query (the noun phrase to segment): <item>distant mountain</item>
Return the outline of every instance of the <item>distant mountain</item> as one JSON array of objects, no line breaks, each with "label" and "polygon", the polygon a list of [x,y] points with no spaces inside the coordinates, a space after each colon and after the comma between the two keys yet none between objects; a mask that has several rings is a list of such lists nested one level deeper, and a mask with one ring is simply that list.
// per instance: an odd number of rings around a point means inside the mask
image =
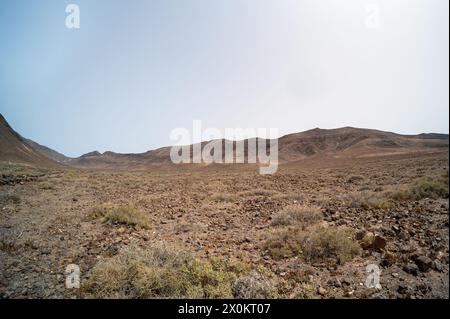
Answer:
[{"label": "distant mountain", "polygon": [[[404,135],[376,130],[348,127],[333,129],[314,129],[299,133],[289,134],[278,139],[279,163],[296,161],[308,158],[312,159],[326,156],[328,158],[344,158],[367,157],[401,154],[448,151],[449,139],[448,134],[438,134],[434,133],[414,135]],[[70,158],[36,142],[24,139],[10,127],[4,118],[0,114],[0,160],[26,162],[40,164],[62,163],[68,165],[81,168],[138,169],[156,165],[171,165],[170,154],[171,147],[165,147],[143,153],[131,154],[121,154],[108,151],[103,153],[95,151],[83,155],[77,158]],[[232,147],[235,152],[235,157],[247,159],[249,153],[258,151],[252,144],[260,139],[254,138],[245,141],[244,151],[236,151],[236,142],[225,140],[217,140],[201,143],[201,150],[206,144],[211,142],[225,150],[225,143]],[[194,146],[190,144],[191,158],[199,158],[201,154],[194,151]]]},{"label": "distant mountain", "polygon": [[279,148],[280,160],[285,161],[297,160],[301,158],[324,155],[330,155],[336,157],[363,157],[394,154],[399,154],[436,151],[448,148],[449,142],[449,136],[446,134],[432,134],[404,135],[377,130],[348,127],[333,129],[320,129],[318,128],[303,132],[287,135],[279,139]]},{"label": "distant mountain", "polygon": [[66,163],[68,162],[72,159],[50,148],[35,142],[30,139],[24,139],[30,146],[40,153],[48,158],[60,163]]},{"label": "distant mountain", "polygon": [[0,113],[0,161],[16,162],[42,166],[53,166],[58,165],[58,163],[40,153],[22,137],[12,129],[3,116]]},{"label": "distant mountain", "polygon": [[[325,156],[338,158],[345,157],[367,157],[387,155],[443,151],[448,149],[449,139],[448,134],[434,134],[402,135],[394,133],[368,129],[347,127],[335,129],[315,129],[299,133],[289,134],[278,139],[279,162],[287,162],[310,158]],[[143,168],[150,165],[170,163],[170,146],[138,154],[120,154],[112,152],[106,152],[102,154],[98,152],[92,152],[75,159],[71,160],[70,164],[79,167],[104,168]],[[247,159],[249,151],[256,152],[249,140],[245,141],[244,152],[236,153],[236,142],[225,140],[217,140],[202,143],[202,148],[207,143],[212,142],[222,147],[223,152],[226,143],[232,145],[236,157]],[[194,148],[190,144],[191,154],[191,159],[201,155],[194,152]]]}]

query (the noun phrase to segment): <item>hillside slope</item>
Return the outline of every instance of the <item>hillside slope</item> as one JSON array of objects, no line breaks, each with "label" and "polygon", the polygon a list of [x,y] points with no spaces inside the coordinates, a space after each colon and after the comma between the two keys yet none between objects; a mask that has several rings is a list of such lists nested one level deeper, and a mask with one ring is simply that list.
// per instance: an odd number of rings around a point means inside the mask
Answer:
[{"label": "hillside slope", "polygon": [[43,155],[35,149],[23,138],[16,132],[12,128],[7,122],[4,117],[0,113],[0,161],[16,162],[40,166],[54,166],[59,164]]},{"label": "hillside slope", "polygon": [[[321,129],[317,128],[299,133],[289,134],[278,139],[278,158],[280,163],[319,158],[352,158],[380,156],[402,154],[425,153],[448,151],[449,139],[448,134],[434,134],[404,135],[376,130],[348,127],[333,129]],[[103,153],[96,151],[91,152],[76,158],[69,158],[47,147],[22,137],[10,127],[10,126],[0,113],[0,161],[22,162],[37,165],[54,165],[60,163],[80,168],[137,169],[171,164],[170,153],[171,147],[164,147],[143,153],[131,154],[121,154],[108,151]],[[225,140],[217,140],[201,143],[201,149],[210,142],[222,147],[222,158],[224,158],[225,145],[232,146],[236,158],[242,158],[247,162],[248,154],[258,152],[255,146],[257,139],[244,140],[244,149],[237,149],[236,142]],[[195,146],[190,144],[191,154],[190,158],[200,158],[201,154]]]},{"label": "hillside slope", "polygon": [[[399,154],[436,152],[448,150],[449,138],[447,134],[431,134],[405,135],[368,129],[346,127],[335,129],[316,129],[284,136],[278,139],[279,159],[281,163],[323,156],[339,158],[344,157],[366,157]],[[170,146],[138,154],[120,154],[112,152],[106,152],[102,154],[98,152],[92,152],[70,161],[71,165],[82,167],[109,168],[143,168],[150,165],[170,164]],[[236,143],[228,140],[214,140],[214,144],[222,146],[223,153],[226,143],[231,144],[237,158],[243,158],[247,161],[249,151],[256,152],[256,150],[248,140],[245,141],[245,147],[243,152],[236,152]],[[198,158],[200,154],[194,151],[193,145],[190,145],[191,153],[191,158]],[[209,142],[202,142],[203,147]]]}]

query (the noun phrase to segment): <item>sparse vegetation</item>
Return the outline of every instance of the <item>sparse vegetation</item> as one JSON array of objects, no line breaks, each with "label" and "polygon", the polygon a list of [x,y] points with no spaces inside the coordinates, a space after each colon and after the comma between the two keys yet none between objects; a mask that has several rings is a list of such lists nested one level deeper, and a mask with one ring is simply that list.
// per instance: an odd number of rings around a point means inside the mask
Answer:
[{"label": "sparse vegetation", "polygon": [[331,259],[335,260],[337,263],[342,264],[350,260],[354,257],[359,254],[360,250],[359,244],[353,240],[351,228],[340,227],[336,228],[316,227],[305,232],[297,228],[289,228],[273,233],[265,243],[263,248],[267,250],[271,257],[276,260],[295,256],[301,254],[304,259],[309,262],[325,261]]},{"label": "sparse vegetation", "polygon": [[362,192],[352,193],[345,196],[345,200],[350,207],[357,207],[365,209],[371,208],[380,209],[388,209],[392,207],[395,201],[418,200],[425,198],[437,199],[448,196],[449,188],[448,179],[444,176],[439,177],[424,177],[416,180],[408,186],[403,188],[382,192],[379,189],[375,192],[364,191]]},{"label": "sparse vegetation", "polygon": [[[401,298],[448,297],[448,265],[444,256],[448,245],[448,204],[445,191],[448,178],[448,156],[430,156],[403,158],[349,162],[322,168],[320,163],[281,165],[277,174],[270,176],[259,175],[250,170],[232,170],[227,166],[193,171],[188,167],[175,171],[161,171],[157,168],[140,172],[124,170],[81,170],[45,171],[45,175],[30,179],[23,177],[22,172],[1,172],[0,176],[6,184],[0,185],[0,221],[3,232],[0,241],[0,257],[4,263],[5,283],[0,289],[0,297],[13,298],[230,298],[370,298],[381,295]],[[381,282],[383,290],[359,288],[367,276],[366,265],[376,263],[389,279]],[[81,290],[69,290],[64,287],[64,266],[72,262],[82,267]],[[347,183],[354,173],[365,177],[363,182]],[[412,273],[417,260],[430,269]],[[39,276],[35,269],[57,270],[47,276]],[[401,292],[397,287],[408,278],[408,292]],[[418,287],[426,280],[433,289],[426,292]],[[54,184],[55,190],[41,190],[44,183]],[[397,192],[407,192],[407,196],[390,196]],[[412,199],[423,197],[410,194],[428,194],[421,200]],[[172,244],[176,249],[163,246]]]},{"label": "sparse vegetation", "polygon": [[431,199],[441,198],[447,195],[448,197],[449,187],[448,179],[444,177],[438,178],[428,177],[424,177],[417,180],[413,183],[406,189],[390,192],[386,195],[395,200],[419,200],[425,198],[433,198]]},{"label": "sparse vegetation", "polygon": [[344,200],[350,207],[368,209],[368,208],[383,209],[388,209],[392,207],[393,203],[382,193],[376,192],[362,191],[364,192],[355,192],[344,196]]},{"label": "sparse vegetation", "polygon": [[365,178],[361,175],[352,175],[347,179],[347,183],[356,184],[354,183],[359,183],[365,180]]},{"label": "sparse vegetation", "polygon": [[237,197],[235,195],[227,193],[222,193],[222,192],[220,193],[216,193],[211,196],[211,200],[212,199],[216,201],[223,202],[231,202],[236,201]]},{"label": "sparse vegetation", "polygon": [[135,208],[128,206],[118,206],[118,207],[108,204],[103,204],[95,207],[90,213],[90,217],[94,219],[98,218],[102,218],[107,221],[134,226],[134,225],[138,225],[144,228],[148,228],[150,226],[150,222],[148,218],[144,213],[140,211]]},{"label": "sparse vegetation", "polygon": [[19,204],[21,201],[20,197],[18,195],[12,194],[1,194],[0,197],[0,204]]},{"label": "sparse vegetation", "polygon": [[322,214],[319,208],[314,206],[311,207],[297,204],[286,206],[282,211],[275,215],[271,222],[272,226],[279,226],[298,225],[302,227],[308,226],[320,220]]},{"label": "sparse vegetation", "polygon": [[301,250],[301,236],[299,228],[293,228],[289,227],[281,230],[277,230],[273,232],[265,242],[263,246],[263,249],[268,251],[269,254],[273,259],[278,260],[285,258],[289,258],[294,256],[300,254]]},{"label": "sparse vegetation", "polygon": [[305,200],[305,196],[302,194],[294,192],[289,192],[289,193],[282,194],[284,193],[277,193],[271,196],[272,199],[277,200],[285,200],[296,203],[301,202],[302,202]]},{"label": "sparse vegetation", "polygon": [[259,188],[260,189],[256,189],[249,191],[244,191],[239,193],[240,196],[249,197],[257,196],[266,197],[272,196],[278,193],[272,190],[268,190]]},{"label": "sparse vegetation", "polygon": [[247,276],[239,277],[233,282],[232,289],[234,297],[240,299],[265,299],[274,297],[276,293],[274,279],[267,277],[256,271],[254,271]]},{"label": "sparse vegetation", "polygon": [[340,265],[352,259],[360,253],[361,248],[357,242],[353,238],[353,230],[346,227],[330,228],[318,227],[302,238],[302,252],[303,256],[308,262],[325,261],[329,259],[335,259]]},{"label": "sparse vegetation", "polygon": [[118,256],[102,262],[95,266],[89,278],[82,287],[87,297],[106,298],[233,298],[232,284],[237,279],[236,269],[226,263],[215,260],[202,260],[196,259],[188,253],[161,246],[143,249],[133,245],[121,250]]},{"label": "sparse vegetation", "polygon": [[49,181],[45,182],[43,182],[40,186],[41,189],[44,190],[55,190],[56,187],[55,187],[54,183],[53,183]]}]

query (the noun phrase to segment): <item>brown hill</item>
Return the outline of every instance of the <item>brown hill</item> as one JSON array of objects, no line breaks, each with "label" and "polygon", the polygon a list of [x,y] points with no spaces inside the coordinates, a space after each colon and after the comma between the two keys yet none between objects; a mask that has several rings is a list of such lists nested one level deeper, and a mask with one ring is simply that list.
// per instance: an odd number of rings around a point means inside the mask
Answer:
[{"label": "brown hill", "polygon": [[336,157],[362,157],[422,152],[432,152],[448,149],[449,141],[448,135],[444,134],[434,134],[402,135],[394,133],[375,130],[347,127],[335,129],[316,129],[284,136],[279,141],[279,152],[281,161],[291,161],[313,156],[328,155]]},{"label": "brown hill", "polygon": [[[288,162],[317,157],[338,158],[347,158],[381,156],[400,154],[448,151],[449,137],[445,134],[431,134],[405,135],[368,129],[346,127],[335,129],[315,129],[299,133],[292,134],[281,137],[278,142],[280,162]],[[82,167],[109,168],[141,168],[157,164],[170,164],[170,146],[138,154],[120,154],[112,152],[106,152],[102,154],[98,152],[92,152],[70,161],[71,165]],[[233,148],[236,157],[242,157],[247,161],[248,153],[257,151],[247,139],[245,143],[244,153],[236,153],[236,142],[225,140],[215,140],[214,143],[222,146],[222,152],[225,148],[225,143],[233,143]],[[191,159],[200,155],[192,150],[194,146],[190,145],[191,153]],[[203,147],[209,142],[202,142]]]},{"label": "brown hill", "polygon": [[[439,152],[448,151],[449,139],[448,134],[434,134],[404,135],[376,130],[347,127],[335,129],[314,129],[299,133],[289,134],[278,139],[279,163],[290,162],[307,159],[324,158],[350,158],[369,157],[402,154]],[[80,168],[138,169],[152,166],[158,166],[171,164],[170,153],[171,147],[165,147],[136,154],[123,154],[111,152],[100,153],[96,151],[88,153],[77,158],[69,158],[49,148],[22,137],[11,128],[4,118],[0,114],[0,161],[9,161],[29,163],[37,165],[53,165],[57,162]],[[224,154],[225,144],[232,145],[236,158],[243,158],[247,162],[248,154],[257,151],[252,142],[259,139],[244,140],[244,151],[236,152],[236,142],[223,139],[201,143],[201,148],[211,142],[221,146]],[[199,158],[200,154],[194,151],[194,147],[190,144],[191,158]]]},{"label": "brown hill", "polygon": [[3,116],[0,113],[0,161],[15,162],[35,165],[38,166],[54,166],[59,164],[43,155],[29,144],[26,139],[25,139],[12,129]]},{"label": "brown hill", "polygon": [[32,139],[24,139],[31,147],[43,155],[50,159],[60,163],[65,163],[71,160],[72,159],[68,157],[46,146],[40,144],[31,140]]}]

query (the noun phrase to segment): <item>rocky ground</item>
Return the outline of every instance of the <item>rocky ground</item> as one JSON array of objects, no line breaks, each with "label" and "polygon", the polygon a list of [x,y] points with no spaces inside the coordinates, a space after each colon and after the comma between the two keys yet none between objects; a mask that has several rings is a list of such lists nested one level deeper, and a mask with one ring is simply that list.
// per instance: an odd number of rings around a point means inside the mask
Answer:
[{"label": "rocky ground", "polygon": [[[239,170],[223,167],[189,170],[185,169],[134,171],[96,171],[65,169],[50,170],[4,164],[0,168],[0,298],[45,298],[84,297],[82,291],[65,289],[65,266],[76,263],[81,269],[81,282],[88,278],[94,266],[101,261],[117,255],[121,248],[134,242],[144,249],[155,243],[166,243],[204,259],[214,256],[241,261],[255,269],[262,265],[287,285],[279,298],[298,298],[294,286],[309,287],[308,297],[319,298],[449,298],[448,154],[431,155],[401,156],[352,160],[330,160],[303,162],[281,166],[276,175],[262,176],[253,168]],[[264,243],[281,228],[273,225],[273,217],[289,205],[320,208],[320,219],[316,223],[328,229],[344,227],[352,230],[352,240],[362,248],[357,254],[343,264],[329,259],[309,261],[301,254],[288,254],[275,259]],[[131,206],[146,214],[149,226],[131,225],[91,217],[92,208],[107,203],[118,206]],[[414,182],[423,177],[446,179],[447,191],[431,197],[386,197],[388,193],[409,189]],[[365,267],[372,264],[380,268],[380,287],[368,288],[364,285],[368,275]],[[292,226],[280,227],[289,232]],[[301,231],[315,231],[313,227]]]}]

